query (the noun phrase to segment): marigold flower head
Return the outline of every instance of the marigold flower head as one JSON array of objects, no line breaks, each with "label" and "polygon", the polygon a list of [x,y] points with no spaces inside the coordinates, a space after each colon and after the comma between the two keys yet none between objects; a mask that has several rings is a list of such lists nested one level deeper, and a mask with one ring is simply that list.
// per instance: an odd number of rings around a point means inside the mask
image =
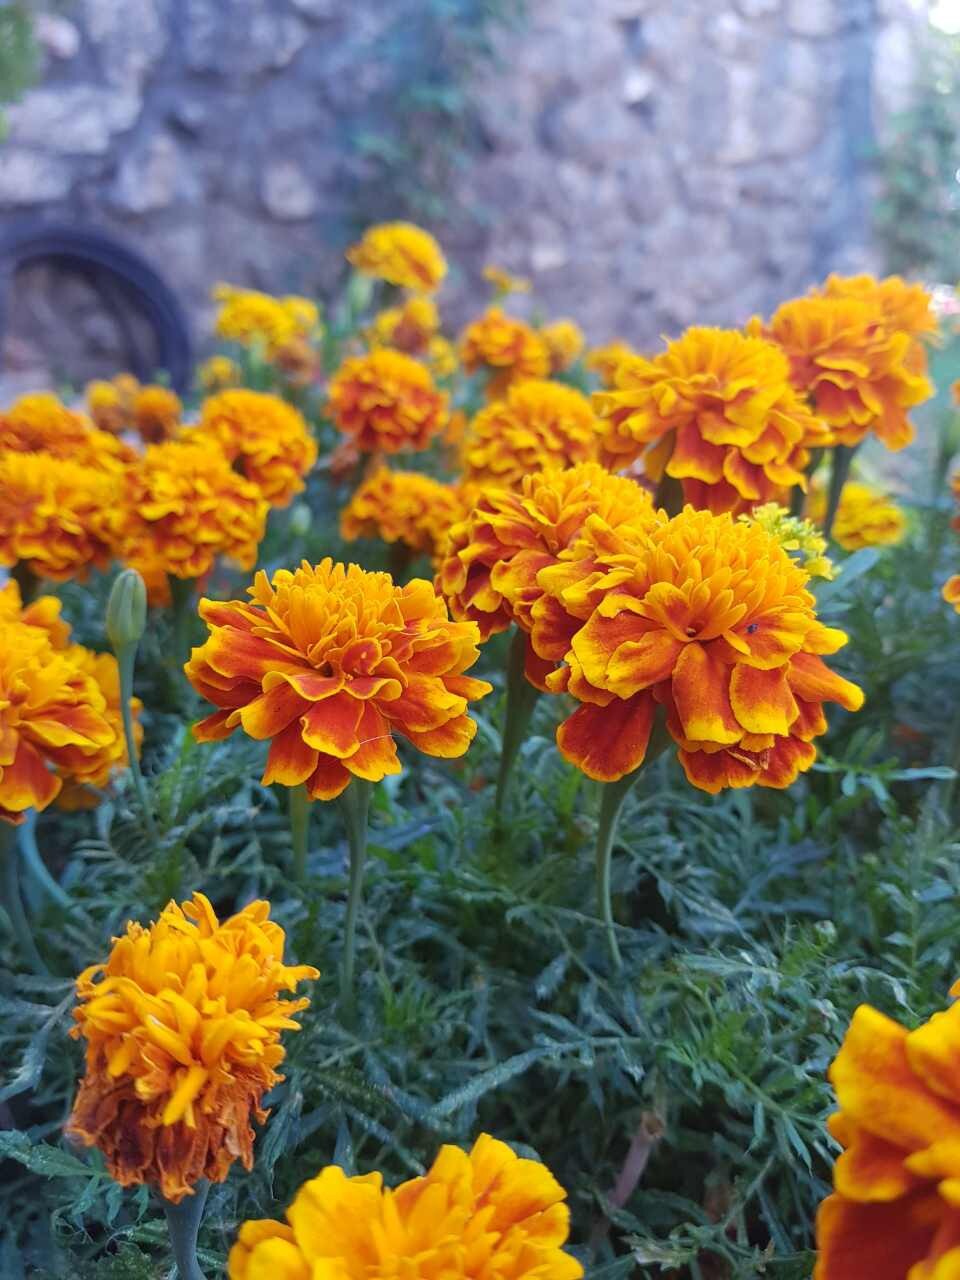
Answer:
[{"label": "marigold flower head", "polygon": [[236,361],[223,354],[214,354],[199,366],[197,373],[198,384],[203,391],[211,393],[240,386],[243,379],[240,368]]},{"label": "marigold flower head", "polygon": [[490,403],[477,414],[469,425],[461,447],[465,478],[476,483],[514,489],[531,472],[551,468],[562,468],[597,459],[601,443],[600,425],[587,398],[575,389],[564,384],[546,380],[533,379],[511,384],[505,389],[504,398]]},{"label": "marigold flower head", "polygon": [[[906,533],[907,522],[905,512],[885,494],[864,483],[849,480],[844,486],[833,523],[832,537],[844,550],[853,551],[866,547],[892,545],[901,541]],[[808,516],[815,522],[822,522],[826,512],[827,500],[826,492],[818,486],[812,490],[807,505]]]},{"label": "marigold flower head", "polygon": [[186,433],[184,439],[199,445],[207,439],[215,440],[227,458],[243,476],[257,486],[272,507],[284,507],[305,488],[304,479],[317,461],[317,445],[302,414],[294,407],[278,396],[245,389],[230,389],[205,399],[202,405],[198,427]]},{"label": "marigold flower head", "polygon": [[305,337],[296,337],[276,350],[272,357],[274,366],[293,387],[308,387],[319,379],[322,369],[320,354],[314,345]]},{"label": "marigold flower head", "polygon": [[902,277],[895,275],[879,280],[868,274],[847,277],[832,273],[818,292],[826,297],[853,298],[863,301],[874,307],[882,314],[884,322],[890,330],[904,332],[913,337],[936,331],[937,323],[932,296],[922,284],[906,282]]},{"label": "marigold flower head", "polygon": [[130,447],[110,433],[93,427],[86,417],[69,409],[53,393],[32,393],[21,397],[0,414],[0,450],[22,453],[42,453],[96,469],[119,472],[137,456]]},{"label": "marigold flower head", "polygon": [[346,541],[374,537],[390,543],[401,543],[415,552],[435,555],[452,527],[461,518],[463,501],[459,489],[422,474],[408,471],[392,471],[382,466],[362,481],[341,513],[340,520],[341,535]]},{"label": "marigold flower head", "polygon": [[624,467],[642,456],[648,475],[657,480],[665,473],[682,480],[685,500],[715,511],[741,511],[755,503],[775,499],[793,485],[804,485],[810,448],[827,443],[830,434],[791,388],[786,358],[773,344],[735,331],[704,327],[690,329],[654,358],[626,357],[617,365],[614,387],[594,394],[594,404],[605,425],[605,460],[609,466]]},{"label": "marigold flower head", "polygon": [[112,557],[114,545],[113,512],[121,490],[116,476],[43,453],[22,454],[0,451],[0,564],[10,567],[23,561],[36,576],[57,581],[86,577],[91,567],[106,568]]},{"label": "marigold flower head", "polygon": [[584,349],[585,341],[583,333],[577,324],[569,319],[561,319],[541,328],[540,335],[548,348],[551,373],[561,372],[573,365]]},{"label": "marigold flower head", "polygon": [[175,578],[194,579],[208,572],[221,554],[248,570],[254,563],[264,531],[268,505],[257,485],[235,472],[223,452],[208,441],[203,445],[174,441],[148,447],[139,465],[130,471],[118,516],[118,538],[121,559],[141,572],[145,579],[161,570]]},{"label": "marigold flower head", "polygon": [[145,443],[150,444],[161,443],[174,435],[180,422],[182,411],[182,404],[175,392],[162,385],[148,385],[140,388],[134,400],[133,409],[134,426]]},{"label": "marigold flower head", "polygon": [[445,426],[448,416],[448,395],[436,388],[429,370],[411,357],[390,348],[382,348],[345,360],[330,382],[328,410],[337,428],[353,440],[362,452],[385,453],[424,449]]},{"label": "marigold flower head", "polygon": [[184,670],[197,691],[221,709],[194,727],[198,740],[226,738],[239,726],[252,738],[271,741],[263,782],[294,786],[304,783],[312,799],[333,799],[356,777],[374,781],[401,771],[393,734],[400,734],[426,755],[456,758],[465,752],[477,729],[466,713],[468,702],[489,693],[491,685],[463,674],[477,659],[478,628],[473,623],[453,622],[431,584],[419,578],[399,587],[386,575],[323,560],[318,566],[276,571],[271,582],[261,570],[249,591],[252,603],[200,601],[200,613],[210,626],[210,639],[193,653]]},{"label": "marigold flower head", "polygon": [[26,605],[23,604],[19,584],[13,579],[8,579],[0,588],[0,623],[20,623],[38,628],[46,633],[54,649],[63,651],[70,643],[71,626],[61,617],[62,603],[56,596],[39,596]]},{"label": "marigold flower head", "polygon": [[354,268],[364,274],[385,280],[389,284],[418,291],[433,292],[438,288],[447,272],[447,264],[439,245],[432,235],[412,223],[399,221],[377,224],[367,229],[360,241],[349,248],[345,256]]},{"label": "marigold flower head", "polygon": [[423,295],[415,295],[406,299],[401,305],[383,310],[374,317],[369,334],[371,345],[391,347],[410,355],[421,355],[428,352],[431,340],[437,334],[439,327],[439,314],[433,299]]},{"label": "marigold flower head", "polygon": [[960,613],[960,574],[950,577],[944,585],[942,592],[943,599],[954,607],[957,612]]},{"label": "marigold flower head", "polygon": [[532,378],[545,378],[550,370],[550,354],[544,339],[526,323],[507,314],[497,307],[491,307],[464,329],[459,342],[459,356],[465,372],[471,374],[483,368],[490,374],[486,393],[491,398],[497,398],[511,381]]},{"label": "marigold flower head", "polygon": [[197,1180],[223,1181],[236,1157],[250,1170],[254,1137],[251,1120],[262,1124],[268,1117],[261,1104],[264,1093],[284,1078],[276,1071],[286,1055],[280,1039],[282,1030],[300,1030],[294,1016],[310,1003],[306,998],[283,1000],[280,994],[319,974],[312,966],[283,964],[284,931],[269,918],[270,904],[257,900],[221,923],[204,894],[196,893],[190,902],[168,904],[156,922],[146,927],[131,921],[104,963],[91,966],[78,976],[74,1036],[86,1040],[86,1068],[66,1130],[70,1137],[102,1150],[111,1176],[123,1186],[149,1183],[175,1204],[191,1193]]},{"label": "marigold flower head", "polygon": [[[819,1254],[813,1280],[855,1280],[860,1277],[919,1280],[944,1280],[960,1266],[960,1091],[956,1076],[957,1044],[960,1037],[960,1004],[956,1004],[911,1031],[868,1005],[858,1007],[829,1073],[840,1109],[827,1121],[830,1132],[843,1148],[834,1168],[834,1192],[820,1206],[815,1227]],[[960,995],[960,985],[953,986],[951,996]]]},{"label": "marigold flower head", "polygon": [[712,794],[727,787],[786,787],[815,761],[814,739],[826,730],[822,702],[835,701],[852,711],[862,706],[862,691],[829,670],[819,655],[833,653],[847,641],[845,635],[818,622],[807,574],[761,525],[687,507],[674,519],[653,526],[646,538],[617,546],[615,540],[595,557],[585,578],[563,565],[540,572],[538,581],[568,615],[585,620],[573,636],[564,666],[546,678],[549,690],[570,692],[582,705],[557,731],[561,752],[591,777],[610,782],[635,770],[643,761],[658,704],[665,708],[667,729],[679,747],[679,759],[691,784]]},{"label": "marigold flower head", "polygon": [[122,389],[114,381],[104,380],[93,380],[85,387],[85,397],[90,416],[98,429],[114,434],[118,434],[132,425],[131,406],[124,397]]},{"label": "marigold flower head", "polygon": [[605,345],[589,349],[585,359],[587,369],[597,374],[603,386],[614,387],[616,371],[620,363],[624,358],[637,356],[637,352],[625,341],[617,339]]},{"label": "marigold flower head", "polygon": [[483,270],[483,276],[493,287],[494,300],[507,296],[512,293],[529,293],[531,288],[531,281],[525,277],[516,276],[506,270],[494,265],[486,265]]},{"label": "marigold flower head", "polygon": [[438,334],[431,338],[426,353],[426,361],[435,378],[442,381],[453,376],[459,367],[456,346],[446,338]]},{"label": "marigold flower head", "polygon": [[872,431],[887,448],[898,451],[912,440],[914,432],[906,411],[933,395],[933,387],[912,355],[914,340],[908,332],[890,329],[876,303],[849,296],[813,296],[785,302],[774,314],[765,333],[789,356],[794,387],[809,397],[816,412],[831,428],[835,444],[856,446]]},{"label": "marigold flower head", "polygon": [[582,1265],[563,1250],[569,1231],[569,1213],[564,1202],[566,1193],[547,1168],[536,1160],[518,1158],[507,1145],[483,1133],[467,1154],[455,1146],[443,1146],[427,1174],[387,1190],[379,1173],[349,1177],[337,1166],[328,1166],[300,1189],[286,1214],[286,1223],[262,1219],[244,1223],[229,1257],[228,1280],[256,1280],[269,1274],[280,1280],[305,1280],[323,1275],[350,1280],[401,1275],[408,1280],[491,1280],[580,1280]]},{"label": "marigold flower head", "polygon": [[215,322],[215,330],[218,336],[246,347],[260,345],[271,359],[280,348],[296,339],[312,335],[319,328],[319,314],[316,305],[309,299],[296,295],[277,297],[253,290],[242,289],[226,284],[217,284],[212,291],[213,299],[220,305]]},{"label": "marigold flower head", "polygon": [[810,520],[790,515],[789,511],[775,503],[768,503],[755,508],[748,514],[740,514],[738,520],[756,523],[774,538],[783,549],[796,558],[810,576],[832,580],[836,575],[833,563],[826,555],[827,541]]}]

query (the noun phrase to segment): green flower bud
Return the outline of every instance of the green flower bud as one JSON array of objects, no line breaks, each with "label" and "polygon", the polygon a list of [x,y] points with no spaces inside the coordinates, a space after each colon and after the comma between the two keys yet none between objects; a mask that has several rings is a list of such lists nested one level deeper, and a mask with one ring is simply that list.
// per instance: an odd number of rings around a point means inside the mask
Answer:
[{"label": "green flower bud", "polygon": [[118,575],[111,590],[106,612],[106,630],[111,645],[116,653],[137,644],[143,636],[146,624],[147,601],[145,584],[140,574],[135,569],[124,569]]},{"label": "green flower bud", "polygon": [[291,510],[289,521],[289,530],[292,535],[302,537],[310,530],[312,522],[312,514],[308,504],[298,501]]}]

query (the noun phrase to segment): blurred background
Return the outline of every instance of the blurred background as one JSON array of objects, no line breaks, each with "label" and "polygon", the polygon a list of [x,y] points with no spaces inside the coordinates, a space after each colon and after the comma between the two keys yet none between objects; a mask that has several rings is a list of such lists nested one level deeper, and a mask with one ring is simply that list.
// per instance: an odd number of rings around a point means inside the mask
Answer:
[{"label": "blurred background", "polygon": [[[960,0],[427,0],[23,0],[0,5],[0,98],[4,99],[0,170],[0,376],[5,393],[117,371],[138,316],[121,283],[145,264],[111,257],[113,241],[74,243],[92,230],[139,252],[160,277],[139,280],[147,295],[166,283],[203,349],[215,281],[324,296],[346,272],[341,251],[370,221],[409,217],[439,235],[455,268],[443,292],[444,313],[454,326],[474,310],[488,261],[534,278],[536,307],[553,316],[573,314],[595,343],[617,336],[644,347],[692,322],[738,324],[836,270],[900,271],[952,285],[959,271]],[[82,265],[92,254],[118,267],[120,283]]]}]

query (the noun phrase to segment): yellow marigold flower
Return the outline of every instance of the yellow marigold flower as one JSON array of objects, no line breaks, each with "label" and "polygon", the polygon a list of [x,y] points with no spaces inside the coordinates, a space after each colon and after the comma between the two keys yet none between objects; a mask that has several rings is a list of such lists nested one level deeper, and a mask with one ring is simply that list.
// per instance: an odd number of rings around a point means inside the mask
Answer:
[{"label": "yellow marigold flower", "polygon": [[171,901],[151,926],[128,922],[125,934],[116,939],[106,963],[89,966],[77,979],[76,1025],[70,1034],[86,1041],[86,1068],[66,1130],[70,1137],[101,1150],[112,1178],[124,1186],[148,1183],[170,1201],[180,1202],[200,1178],[222,1182],[237,1157],[248,1171],[252,1166],[254,1133],[251,1120],[264,1123],[263,1094],[284,1078],[276,1070],[285,1057],[280,1031],[300,1029],[293,1016],[309,1005],[307,998],[282,999],[281,992],[294,992],[298,983],[319,976],[314,967],[284,965],[284,931],[269,918],[270,904],[260,900],[220,923],[207,897],[199,893],[181,906]]},{"label": "yellow marigold flower", "polygon": [[268,505],[258,487],[235,472],[223,452],[209,443],[201,445],[175,441],[148,447],[140,463],[129,473],[118,519],[119,553],[124,562],[144,573],[162,571],[179,579],[194,579],[208,572],[221,554],[247,570],[253,566],[264,531]]},{"label": "yellow marigold flower", "polygon": [[392,347],[410,355],[421,355],[429,351],[431,341],[439,330],[439,314],[435,303],[431,298],[421,295],[413,295],[398,306],[383,310],[375,316],[369,334],[370,345]]},{"label": "yellow marigold flower", "polygon": [[198,384],[203,391],[211,393],[236,387],[242,383],[242,375],[239,365],[231,358],[222,354],[217,354],[210,357],[200,365],[197,374]]},{"label": "yellow marigold flower", "polygon": [[125,403],[121,390],[113,381],[101,380],[93,380],[86,385],[85,392],[86,402],[91,418],[98,429],[114,434],[120,433],[131,425],[129,406]]},{"label": "yellow marigold flower", "polygon": [[585,341],[583,333],[577,324],[569,319],[561,319],[541,328],[540,335],[548,349],[551,373],[561,372],[573,365],[584,349]]},{"label": "yellow marigold flower", "polygon": [[48,807],[61,791],[64,777],[113,746],[117,735],[109,720],[104,694],[95,679],[78,667],[69,654],[55,650],[48,627],[31,622],[0,620],[0,819],[17,825],[29,807],[40,811]]},{"label": "yellow marigold flower", "polygon": [[455,1146],[443,1146],[427,1174],[387,1190],[379,1173],[349,1177],[337,1166],[327,1166],[300,1189],[286,1214],[286,1223],[262,1219],[244,1223],[229,1257],[228,1280],[258,1280],[269,1275],[278,1280],[303,1280],[323,1276],[359,1280],[363,1277],[452,1278],[475,1280],[580,1280],[583,1266],[563,1250],[569,1231],[569,1213],[564,1202],[566,1193],[546,1167],[537,1161],[517,1157],[507,1145],[483,1133],[467,1154]]},{"label": "yellow marigold flower", "polygon": [[353,777],[376,781],[401,771],[393,733],[401,734],[427,755],[456,758],[465,752],[477,729],[466,713],[468,702],[490,692],[491,685],[462,674],[477,660],[479,632],[475,624],[449,621],[446,607],[430,583],[420,578],[398,587],[386,573],[370,573],[326,559],[314,568],[305,562],[296,571],[278,570],[270,581],[261,570],[249,591],[253,603],[200,601],[200,614],[210,625],[210,639],[193,653],[184,670],[197,691],[221,709],[194,727],[198,740],[224,739],[240,725],[251,738],[271,741],[263,782],[295,786],[304,782],[312,799],[332,799],[341,793]]},{"label": "yellow marigold flower", "polygon": [[943,597],[946,602],[954,606],[957,612],[960,613],[960,575],[952,575],[944,585],[942,592]]},{"label": "yellow marigold flower", "polygon": [[458,369],[457,351],[453,343],[441,335],[437,335],[430,339],[426,354],[426,361],[436,379],[443,380],[452,377]]},{"label": "yellow marigold flower", "polygon": [[19,586],[14,579],[10,579],[0,587],[0,623],[20,623],[38,628],[46,633],[54,649],[65,650],[70,642],[71,627],[61,616],[62,602],[55,596],[39,596],[27,605],[23,605]]},{"label": "yellow marigold flower", "polygon": [[231,389],[208,398],[202,403],[199,426],[183,434],[185,440],[201,445],[206,438],[214,438],[228,459],[243,476],[257,486],[272,507],[284,507],[305,488],[304,479],[317,461],[317,445],[302,414],[279,396],[243,389]]},{"label": "yellow marigold flower", "polygon": [[516,276],[506,270],[494,265],[487,265],[483,270],[483,276],[493,287],[495,300],[513,293],[528,293],[531,288],[531,282],[528,278]]},{"label": "yellow marigold flower", "polygon": [[585,357],[585,363],[588,370],[597,373],[603,386],[610,387],[615,386],[615,375],[621,361],[628,357],[634,357],[638,354],[629,344],[622,340],[616,339],[605,345],[590,349]]},{"label": "yellow marigold flower", "polygon": [[546,679],[548,689],[568,692],[582,704],[557,732],[560,751],[589,776],[611,782],[633,771],[643,762],[658,703],[666,710],[666,726],[679,748],[679,759],[691,784],[712,794],[728,787],[786,787],[815,761],[814,739],[826,730],[822,702],[832,700],[853,711],[863,705],[862,691],[827,668],[820,655],[836,652],[847,640],[843,632],[825,627],[815,616],[815,599],[807,588],[808,575],[760,525],[686,507],[680,515],[653,528],[646,538],[600,550],[585,578],[566,565],[540,572],[538,582],[570,617],[584,620],[572,638],[565,665]]},{"label": "yellow marigold flower", "polygon": [[561,468],[598,459],[601,443],[601,424],[594,413],[589,400],[577,390],[564,384],[545,380],[534,379],[511,384],[505,390],[504,398],[490,403],[477,414],[469,425],[461,447],[465,477],[472,482],[514,489],[529,473],[549,468]]},{"label": "yellow marigold flower", "polygon": [[830,581],[836,576],[833,564],[826,555],[827,541],[810,520],[790,515],[788,510],[775,503],[768,503],[755,508],[748,514],[741,514],[738,518],[742,521],[751,521],[756,523],[774,538],[785,551],[796,556],[805,571],[812,577],[821,577]]},{"label": "yellow marigold flower", "polygon": [[109,432],[95,429],[84,416],[69,409],[53,393],[33,393],[21,397],[0,414],[0,450],[22,453],[42,453],[101,470],[119,472],[137,456],[132,449]]},{"label": "yellow marigold flower", "polygon": [[462,499],[457,488],[422,474],[408,471],[394,471],[381,467],[365,479],[355,491],[340,517],[341,536],[347,541],[374,537],[390,543],[401,543],[415,552],[435,555],[450,529],[462,515]]},{"label": "yellow marigold flower", "polygon": [[399,221],[374,225],[367,229],[360,241],[349,248],[345,256],[352,266],[363,274],[382,279],[393,285],[418,291],[433,292],[438,288],[447,272],[447,264],[439,245],[433,236],[413,223]]},{"label": "yellow marigold flower", "polygon": [[916,365],[913,337],[907,332],[890,329],[877,305],[856,297],[811,297],[787,301],[773,315],[767,333],[789,357],[795,388],[809,396],[816,413],[831,427],[835,443],[853,447],[872,431],[888,449],[900,450],[912,440],[915,432],[906,411],[933,395],[932,383]]},{"label": "yellow marigold flower", "polygon": [[448,395],[436,388],[429,370],[409,356],[388,347],[346,359],[330,381],[328,410],[337,428],[345,435],[352,438],[359,450],[370,453],[424,450],[445,425],[448,417]]},{"label": "yellow marigold flower", "polygon": [[36,576],[57,581],[86,577],[90,567],[106,568],[114,554],[113,515],[121,490],[116,476],[43,453],[24,454],[0,452],[0,564],[10,567],[23,561]]},{"label": "yellow marigold flower", "polygon": [[934,332],[938,326],[931,294],[919,283],[909,283],[899,276],[895,275],[879,280],[867,274],[850,277],[831,274],[818,292],[827,297],[854,298],[868,303],[881,313],[889,330],[907,333],[912,337]]},{"label": "yellow marigold flower", "polygon": [[499,308],[491,307],[464,329],[459,342],[459,356],[465,372],[471,374],[482,368],[490,374],[487,390],[489,398],[497,398],[511,381],[532,378],[545,378],[550,371],[550,355],[544,339],[524,322],[506,314]]},{"label": "yellow marigold flower", "polygon": [[730,330],[693,327],[651,360],[637,356],[620,361],[612,389],[595,393],[593,402],[605,425],[604,443],[606,464],[621,468],[642,457],[648,476],[657,481],[665,473],[682,481],[685,500],[716,512],[739,512],[758,502],[772,500],[794,485],[804,485],[810,449],[829,441],[829,433],[790,386],[788,362],[774,344]]},{"label": "yellow marigold flower", "polygon": [[[901,541],[905,535],[907,524],[905,512],[885,494],[863,483],[849,480],[844,486],[833,524],[832,537],[844,550],[853,551],[866,547],[892,545]],[[824,490],[818,486],[811,492],[807,505],[809,518],[819,524],[826,514],[827,498]]]},{"label": "yellow marigold flower", "polygon": [[[960,1004],[953,1004],[912,1031],[868,1005],[858,1006],[829,1075],[840,1109],[827,1121],[830,1132],[843,1148],[834,1168],[834,1192],[820,1205],[816,1223],[818,1258],[813,1280],[864,1280],[908,1277],[912,1280],[946,1280],[960,1263],[960,1092],[956,1075],[957,1043],[960,1038]],[[949,994],[960,995],[960,983]]]},{"label": "yellow marigold flower", "polygon": [[170,389],[161,385],[146,385],[139,390],[134,400],[133,411],[134,424],[143,441],[148,444],[156,444],[172,438],[179,424],[182,411],[182,405],[179,397]]},{"label": "yellow marigold flower", "polygon": [[260,344],[271,359],[278,350],[295,339],[309,337],[319,328],[319,314],[316,305],[309,299],[295,295],[279,298],[258,291],[242,289],[226,284],[217,284],[212,291],[213,299],[220,305],[214,326],[218,336],[246,347]]}]

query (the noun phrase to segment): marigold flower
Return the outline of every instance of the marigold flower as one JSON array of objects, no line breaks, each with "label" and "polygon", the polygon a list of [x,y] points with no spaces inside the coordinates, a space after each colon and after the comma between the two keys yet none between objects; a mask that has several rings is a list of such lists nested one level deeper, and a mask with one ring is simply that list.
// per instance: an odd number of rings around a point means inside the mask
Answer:
[{"label": "marigold flower", "polygon": [[[885,494],[863,483],[849,480],[843,488],[832,528],[832,537],[844,550],[853,551],[866,547],[892,545],[901,541],[905,535],[907,524],[905,512]],[[819,486],[812,490],[807,505],[808,516],[815,522],[823,522],[827,504],[826,492]]]},{"label": "marigold flower", "polygon": [[231,358],[222,354],[217,354],[210,357],[199,366],[197,373],[198,384],[203,391],[211,393],[236,387],[242,383],[242,375],[239,365]]},{"label": "marigold flower", "polygon": [[180,579],[194,579],[208,572],[221,554],[247,570],[253,566],[264,531],[268,505],[258,487],[235,472],[223,452],[208,442],[203,445],[174,441],[148,447],[139,465],[130,470],[118,518],[118,538],[121,559],[142,573],[146,581],[160,571]]},{"label": "marigold flower", "polygon": [[78,1004],[72,1036],[86,1040],[86,1068],[66,1130],[69,1136],[102,1151],[112,1178],[124,1186],[148,1183],[175,1204],[191,1193],[199,1178],[222,1182],[236,1157],[250,1170],[254,1135],[251,1119],[263,1124],[268,1114],[261,1106],[264,1093],[284,1078],[276,1071],[286,1055],[280,1040],[282,1030],[300,1030],[294,1016],[310,1004],[306,998],[281,999],[281,991],[294,992],[299,982],[320,976],[313,966],[283,964],[284,932],[269,916],[270,904],[257,900],[221,923],[205,895],[197,893],[181,906],[171,901],[151,926],[128,922],[124,936],[116,939],[106,963],[89,966],[77,979]]},{"label": "marigold flower", "polygon": [[496,307],[491,307],[464,329],[459,342],[459,356],[465,372],[471,374],[480,369],[486,370],[490,375],[486,392],[491,399],[497,398],[511,381],[532,378],[545,378],[550,369],[550,354],[543,338],[524,322],[508,315]]},{"label": "marigold flower", "polygon": [[161,385],[147,385],[139,389],[134,401],[133,410],[134,426],[145,443],[150,444],[160,443],[171,438],[179,425],[182,409],[180,398],[170,389]]},{"label": "marigold flower", "polygon": [[399,221],[370,226],[359,241],[348,249],[345,256],[352,266],[364,274],[385,280],[389,284],[418,291],[433,292],[438,288],[447,272],[447,264],[439,245],[432,235],[412,223]]},{"label": "marigold flower", "polygon": [[337,428],[353,440],[362,452],[385,453],[424,449],[445,426],[448,416],[448,395],[436,388],[429,370],[409,356],[388,347],[346,359],[330,381],[328,410]]},{"label": "marigold flower", "polygon": [[621,361],[628,357],[634,357],[638,354],[629,344],[622,340],[616,339],[605,345],[590,349],[585,358],[585,364],[588,370],[597,373],[603,386],[610,387],[615,386],[615,375]]},{"label": "marigold flower", "polygon": [[490,403],[477,414],[469,425],[461,449],[466,479],[476,483],[512,489],[535,470],[566,467],[598,459],[601,443],[601,424],[595,415],[587,398],[574,388],[555,382],[537,379],[514,383],[506,388],[504,398]]},{"label": "marigold flower", "polygon": [[784,350],[790,361],[794,386],[809,397],[817,413],[831,427],[835,443],[853,448],[871,431],[891,450],[903,449],[915,435],[906,411],[933,395],[933,387],[911,354],[915,344],[910,333],[889,328],[877,304],[855,297],[809,297],[788,301],[775,312],[766,334]]},{"label": "marigold flower", "polygon": [[880,311],[888,328],[893,331],[905,332],[913,337],[936,331],[937,324],[932,295],[919,283],[909,283],[896,274],[879,280],[868,274],[847,277],[832,273],[818,292],[827,297],[854,298],[866,302]]},{"label": "marigold flower", "polygon": [[531,288],[531,281],[527,278],[514,275],[508,271],[495,265],[486,265],[483,270],[483,277],[493,286],[495,299],[514,293],[528,293]]},{"label": "marigold flower", "polygon": [[374,537],[390,543],[401,543],[415,552],[435,556],[452,526],[461,518],[463,502],[459,489],[422,474],[408,471],[392,471],[382,466],[362,481],[341,513],[340,520],[341,535],[346,541]]},{"label": "marigold flower", "polygon": [[456,348],[453,343],[441,335],[436,335],[430,339],[426,354],[426,361],[434,377],[439,380],[447,379],[453,376],[458,368],[458,360]]},{"label": "marigold flower", "polygon": [[200,601],[200,613],[210,626],[210,639],[193,653],[184,670],[197,691],[221,709],[194,727],[198,740],[225,739],[239,725],[252,738],[272,741],[262,782],[296,786],[304,782],[311,798],[328,800],[340,795],[353,777],[376,781],[401,771],[393,733],[399,733],[427,755],[456,758],[465,752],[477,729],[466,713],[468,702],[487,694],[492,686],[462,674],[477,660],[479,632],[475,624],[450,621],[445,604],[422,578],[399,587],[386,575],[324,560],[315,568],[304,562],[297,571],[278,570],[270,581],[261,570],[249,591],[253,603]]},{"label": "marigold flower", "polygon": [[272,357],[274,366],[292,386],[305,387],[317,381],[320,376],[322,368],[320,356],[313,344],[306,337],[297,337],[275,350]]},{"label": "marigold flower", "polygon": [[32,622],[0,620],[0,819],[17,825],[27,809],[45,810],[60,794],[64,778],[85,770],[87,763],[115,745],[116,732],[109,719],[104,695],[96,679],[79,668],[69,653],[55,650],[48,627],[35,621],[44,614],[34,615]]},{"label": "marigold flower", "polygon": [[106,380],[93,380],[85,387],[85,397],[90,416],[98,429],[114,434],[118,434],[132,425],[130,409],[130,405],[126,402],[121,389],[115,382]]},{"label": "marigold flower", "polygon": [[54,649],[63,651],[70,643],[71,627],[61,616],[62,602],[55,596],[39,596],[27,605],[23,604],[19,584],[13,579],[8,579],[0,588],[0,623],[20,623],[38,628],[46,633]]},{"label": "marigold flower", "polygon": [[775,499],[793,485],[805,485],[810,448],[827,443],[830,435],[790,386],[788,362],[774,344],[730,330],[693,327],[658,356],[624,358],[617,366],[614,388],[594,393],[594,406],[604,422],[605,462],[620,469],[642,456],[648,476],[657,481],[665,473],[682,480],[685,500],[714,511],[742,511],[754,503]]},{"label": "marigold flower", "polygon": [[483,1133],[467,1154],[454,1145],[442,1147],[427,1175],[384,1189],[380,1173],[349,1177],[337,1166],[328,1166],[300,1189],[286,1214],[286,1222],[255,1220],[244,1223],[229,1257],[228,1280],[256,1280],[269,1274],[280,1280],[304,1280],[322,1275],[357,1278],[369,1276],[440,1277],[467,1280],[579,1280],[584,1268],[562,1249],[569,1234],[569,1214],[564,1201],[566,1193],[546,1167],[534,1160],[520,1158],[505,1144]]},{"label": "marigold flower", "polygon": [[820,655],[837,651],[847,636],[817,621],[814,596],[807,590],[808,575],[763,527],[687,507],[679,516],[654,527],[646,538],[601,549],[583,578],[565,564],[539,572],[538,583],[571,617],[584,619],[571,641],[564,666],[546,678],[549,690],[570,692],[582,705],[558,730],[560,752],[590,776],[611,782],[633,771],[643,762],[658,703],[666,709],[666,727],[678,745],[680,761],[691,784],[714,794],[725,787],[786,787],[815,761],[814,739],[826,730],[822,702],[835,701],[852,711],[863,705],[862,691],[827,668]]},{"label": "marigold flower", "polygon": [[[947,1278],[960,1264],[960,1096],[956,1074],[957,1042],[960,1037],[960,1005],[955,1004],[912,1031],[866,1004],[858,1007],[829,1073],[840,1109],[827,1121],[831,1133],[844,1149],[834,1168],[834,1192],[820,1205],[816,1227],[819,1254],[813,1280],[886,1280]],[[950,995],[960,995],[960,984],[953,985]]]},{"label": "marigold flower", "polygon": [[185,440],[199,445],[207,438],[214,439],[228,459],[244,477],[256,485],[272,507],[284,507],[305,488],[304,479],[317,461],[317,445],[302,414],[279,396],[243,389],[230,389],[208,398],[202,403],[199,426],[183,435]]},{"label": "marigold flower", "polygon": [[260,344],[271,359],[280,348],[296,339],[312,335],[319,328],[319,315],[317,307],[309,298],[293,295],[279,298],[254,290],[241,289],[227,284],[217,284],[212,291],[213,299],[220,305],[215,322],[215,331],[220,338],[248,347]]},{"label": "marigold flower", "polygon": [[96,469],[120,472],[137,456],[130,447],[109,432],[94,428],[84,416],[69,409],[53,393],[34,393],[21,397],[0,414],[0,450],[22,453],[42,453]]},{"label": "marigold flower", "polygon": [[584,349],[585,341],[583,333],[577,324],[569,319],[561,319],[541,328],[540,335],[548,349],[551,373],[556,373],[567,369],[575,362]]},{"label": "marigold flower", "polygon": [[0,452],[0,564],[10,567],[23,561],[36,576],[57,581],[86,577],[91,565],[103,570],[112,558],[114,543],[112,524],[114,508],[121,492],[116,476],[43,453],[25,454]]},{"label": "marigold flower", "polygon": [[960,575],[952,575],[943,586],[942,593],[943,599],[948,603],[954,606],[955,610],[960,614]]},{"label": "marigold flower", "polygon": [[391,347],[410,355],[421,355],[428,351],[432,338],[437,334],[439,327],[439,314],[435,303],[431,298],[421,295],[415,295],[406,300],[399,306],[383,310],[374,317],[369,334],[371,345]]}]

